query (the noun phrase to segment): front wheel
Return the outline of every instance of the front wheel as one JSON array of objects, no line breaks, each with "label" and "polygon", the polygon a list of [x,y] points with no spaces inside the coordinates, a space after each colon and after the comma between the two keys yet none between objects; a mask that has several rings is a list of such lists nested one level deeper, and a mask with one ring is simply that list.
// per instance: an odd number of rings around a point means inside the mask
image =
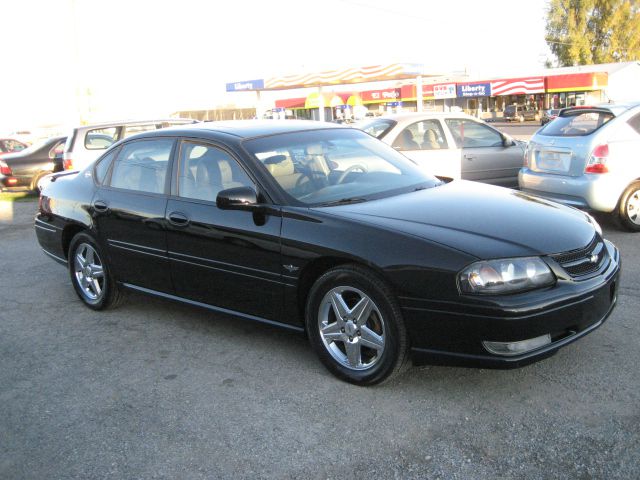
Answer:
[{"label": "front wheel", "polygon": [[401,372],[407,360],[407,336],[399,307],[388,285],[372,271],[358,266],[340,266],[328,271],[317,280],[310,291],[306,307],[306,329],[311,343],[325,367],[339,378],[351,383],[361,385],[373,385],[389,379]]},{"label": "front wheel", "polygon": [[640,182],[634,182],[625,190],[620,199],[617,215],[622,227],[630,231],[636,232],[640,231]]},{"label": "front wheel", "polygon": [[74,236],[70,244],[68,258],[68,265],[72,283],[77,294],[86,306],[95,310],[101,310],[117,306],[122,298],[122,294],[110,274],[109,268],[97,243],[90,234],[82,232]]}]

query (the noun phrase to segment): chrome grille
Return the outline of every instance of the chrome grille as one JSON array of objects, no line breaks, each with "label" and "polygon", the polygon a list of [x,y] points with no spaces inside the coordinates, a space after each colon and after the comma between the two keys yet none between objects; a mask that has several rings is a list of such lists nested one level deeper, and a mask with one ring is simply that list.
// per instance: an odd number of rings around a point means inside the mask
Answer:
[{"label": "chrome grille", "polygon": [[599,270],[605,260],[607,252],[603,241],[596,235],[586,247],[579,249],[551,256],[570,276],[574,278],[587,276]]}]

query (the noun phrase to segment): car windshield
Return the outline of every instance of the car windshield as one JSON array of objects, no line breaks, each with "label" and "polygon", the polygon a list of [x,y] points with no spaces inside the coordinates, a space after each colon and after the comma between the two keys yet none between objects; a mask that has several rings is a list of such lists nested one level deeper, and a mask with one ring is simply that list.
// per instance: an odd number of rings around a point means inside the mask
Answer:
[{"label": "car windshield", "polygon": [[393,120],[389,119],[374,119],[376,120],[371,120],[359,122],[354,125],[355,127],[376,138],[380,139],[384,137],[391,129],[391,128],[397,124],[397,122]]},{"label": "car windshield", "polygon": [[582,136],[590,135],[615,116],[610,112],[601,110],[574,110],[572,111],[564,112],[553,121],[549,123],[538,132],[540,135],[565,137]]},{"label": "car windshield", "polygon": [[251,139],[244,142],[244,147],[258,159],[290,198],[291,203],[310,206],[331,205],[360,202],[432,187],[441,183],[438,179],[422,171],[411,161],[387,145],[356,129],[324,129],[289,133]]}]

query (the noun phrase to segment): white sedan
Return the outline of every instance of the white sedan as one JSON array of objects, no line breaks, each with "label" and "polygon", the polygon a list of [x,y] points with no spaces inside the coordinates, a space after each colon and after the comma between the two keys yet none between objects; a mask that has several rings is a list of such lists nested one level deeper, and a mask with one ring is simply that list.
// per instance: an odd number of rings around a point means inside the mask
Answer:
[{"label": "white sedan", "polygon": [[518,171],[522,167],[526,143],[514,139],[483,122],[463,113],[422,112],[391,115],[380,117],[357,124],[357,127],[397,149],[426,170],[435,175],[444,177],[471,180],[509,187],[518,187]]}]

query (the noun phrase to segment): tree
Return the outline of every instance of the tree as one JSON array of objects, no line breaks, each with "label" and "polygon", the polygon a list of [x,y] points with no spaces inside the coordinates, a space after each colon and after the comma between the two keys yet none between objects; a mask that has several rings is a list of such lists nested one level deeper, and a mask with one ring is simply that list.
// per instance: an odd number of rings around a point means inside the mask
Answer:
[{"label": "tree", "polygon": [[550,0],[547,16],[546,40],[561,66],[568,66],[640,60],[640,0]]}]

